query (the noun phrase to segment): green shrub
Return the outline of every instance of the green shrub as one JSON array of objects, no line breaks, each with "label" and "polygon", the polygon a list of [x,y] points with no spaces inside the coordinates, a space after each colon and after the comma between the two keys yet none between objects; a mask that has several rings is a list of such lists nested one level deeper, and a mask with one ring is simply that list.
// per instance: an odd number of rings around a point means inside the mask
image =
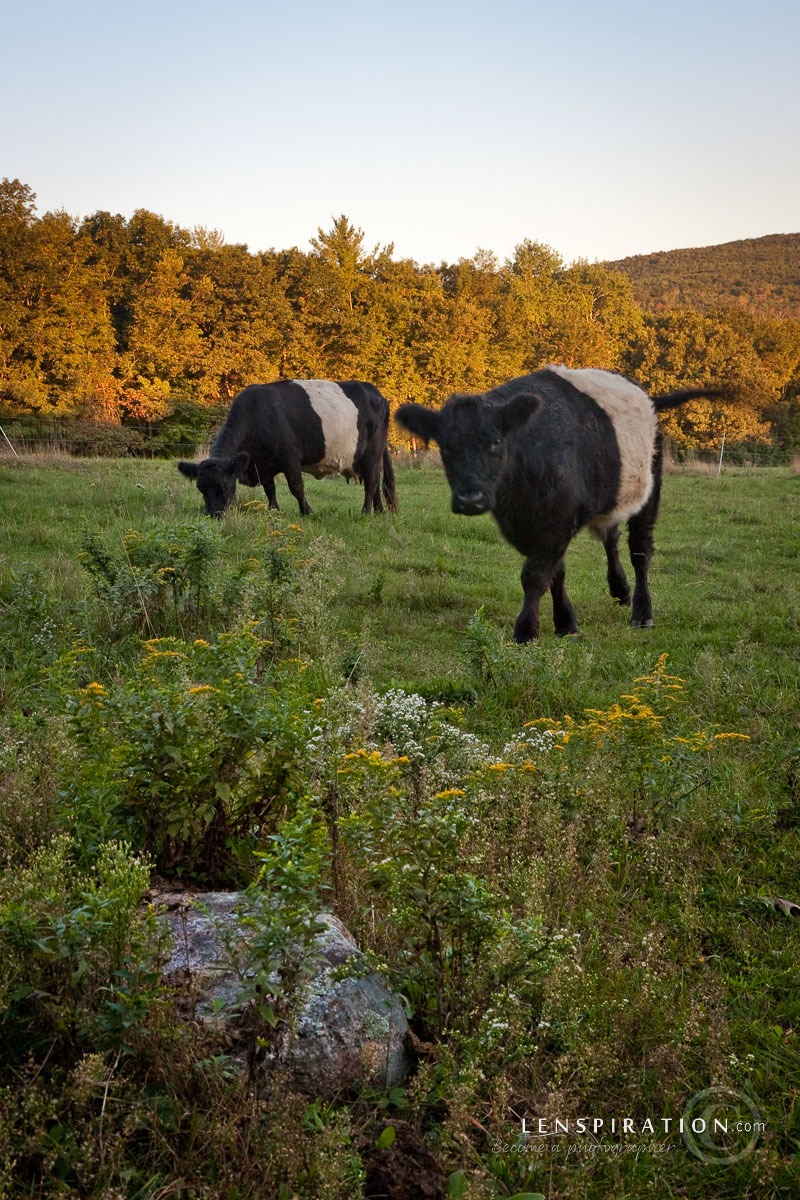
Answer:
[{"label": "green shrub", "polygon": [[54,1036],[66,1046],[76,1046],[88,1036],[101,1046],[125,1046],[142,1026],[157,978],[152,969],[158,946],[152,919],[140,904],[150,881],[151,863],[131,853],[126,843],[108,842],[98,848],[92,877],[82,874],[75,866],[74,846],[64,835],[36,852],[26,868],[6,871],[0,879],[0,1038],[14,1057]]},{"label": "green shrub", "polygon": [[449,1037],[477,1025],[491,1026],[505,1002],[532,1017],[541,1001],[541,983],[551,961],[551,942],[537,914],[511,914],[507,897],[486,882],[482,850],[478,849],[479,801],[470,782],[471,771],[464,772],[464,788],[425,789],[431,773],[404,755],[388,760],[377,751],[362,750],[345,754],[340,774],[343,809],[338,831],[347,850],[349,870],[360,879],[362,907],[369,901],[371,936],[364,931],[376,951],[384,956],[396,987],[405,995],[422,1031],[428,1036]]},{"label": "green shrub", "polygon": [[123,535],[119,549],[113,549],[102,539],[91,532],[84,535],[80,560],[92,579],[102,618],[102,632],[117,639],[131,633],[147,636],[185,635],[215,624],[219,618],[219,609],[224,602],[214,570],[220,553],[220,531],[208,521],[170,526],[159,523],[144,532],[130,530]]},{"label": "green shrub", "polygon": [[301,662],[273,663],[272,645],[252,628],[221,635],[215,642],[160,639],[148,641],[126,678],[105,686],[95,680],[68,696],[69,738],[76,752],[62,799],[62,818],[75,832],[88,860],[105,840],[123,837],[154,858],[160,871],[216,880],[231,879],[249,870],[249,855],[263,844],[263,837],[303,790],[306,773],[306,744],[315,715],[308,687],[311,681]]},{"label": "green shrub", "polygon": [[41,572],[33,569],[20,569],[0,579],[0,706],[10,708],[27,695],[29,705],[33,696],[43,689],[48,690],[48,676],[57,661],[74,640],[79,621],[78,608],[64,597],[56,594]]},{"label": "green shrub", "polygon": [[204,637],[254,622],[271,643],[273,658],[290,656],[307,649],[323,662],[326,642],[324,603],[335,590],[334,563],[337,546],[321,538],[305,546],[302,527],[271,514],[261,502],[253,502],[246,513],[234,513],[224,525],[202,517],[172,524],[157,520],[143,530],[129,529],[115,543],[90,531],[84,535],[79,559],[92,580],[95,602],[88,635],[95,641],[118,644],[132,637]]},{"label": "green shrub", "polygon": [[215,429],[219,427],[224,419],[226,411],[224,407],[211,408],[188,400],[179,400],[167,417],[153,426],[152,435],[148,441],[148,450],[151,454],[162,457],[178,457],[191,458],[208,445]]},{"label": "green shrub", "polygon": [[102,457],[117,458],[144,454],[147,448],[147,439],[140,431],[120,424],[88,421],[75,421],[64,427],[63,435],[71,453],[79,457]]},{"label": "green shrub", "polygon": [[268,1045],[274,1051],[291,1037],[292,1023],[303,997],[303,985],[315,967],[313,943],[321,924],[319,918],[330,869],[330,848],[324,824],[310,799],[302,798],[295,813],[285,819],[267,841],[266,848],[257,852],[258,874],[247,890],[234,936],[227,924],[220,922],[218,932],[242,985],[241,995],[247,1006],[243,1021],[250,1038],[249,1060],[252,1065]]}]

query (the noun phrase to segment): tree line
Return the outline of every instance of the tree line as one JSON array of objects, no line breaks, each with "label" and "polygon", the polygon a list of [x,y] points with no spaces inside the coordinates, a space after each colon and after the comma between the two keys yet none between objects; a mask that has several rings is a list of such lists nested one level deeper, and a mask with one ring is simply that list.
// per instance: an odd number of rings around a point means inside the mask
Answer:
[{"label": "tree line", "polygon": [[715,449],[724,433],[728,445],[769,447],[788,454],[800,448],[800,320],[758,314],[744,303],[651,311],[636,301],[630,279],[618,269],[582,261],[567,265],[551,247],[526,239],[504,263],[489,251],[438,266],[395,257],[393,245],[366,247],[363,232],[342,215],[311,239],[309,247],[251,253],[245,245],[228,245],[217,231],[186,229],[140,208],[129,218],[101,211],[80,220],[62,211],[37,214],[34,192],[17,179],[0,183],[0,417],[32,415],[127,425],[137,422],[162,423],[188,412],[207,418],[222,411],[243,386],[280,377],[366,379],[376,384],[394,406],[409,400],[438,404],[454,391],[480,391],[551,362],[613,369],[632,375],[655,394],[683,386],[724,383],[731,391],[728,402],[700,401],[665,415],[664,425],[678,448]]}]

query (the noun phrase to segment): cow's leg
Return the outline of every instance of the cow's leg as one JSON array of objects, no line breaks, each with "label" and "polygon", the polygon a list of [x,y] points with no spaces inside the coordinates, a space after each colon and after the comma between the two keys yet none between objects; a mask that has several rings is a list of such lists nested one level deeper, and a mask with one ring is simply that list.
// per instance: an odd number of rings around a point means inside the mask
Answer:
[{"label": "cow's leg", "polygon": [[554,622],[556,635],[561,636],[578,633],[576,613],[565,588],[565,567],[563,558],[558,562],[549,585],[553,603]]},{"label": "cow's leg", "polygon": [[539,609],[541,597],[550,585],[554,572],[552,562],[546,563],[539,558],[530,557],[524,562],[521,574],[521,580],[524,593],[524,603],[515,623],[514,640],[519,643],[525,643],[539,637]]},{"label": "cow's leg", "polygon": [[262,485],[268,500],[268,505],[270,509],[279,510],[276,492],[275,480],[275,476],[267,476],[262,479]]},{"label": "cow's leg", "polygon": [[649,588],[649,567],[654,555],[654,529],[659,509],[662,466],[662,451],[659,437],[657,441],[653,464],[654,474],[654,484],[651,494],[643,508],[628,521],[628,540],[631,560],[635,574],[635,583],[632,605],[631,626],[637,628],[649,628],[653,626],[652,604]]},{"label": "cow's leg", "polygon": [[362,508],[362,514],[368,515],[372,513],[375,493],[374,482],[368,472],[363,476],[364,494],[364,502]]},{"label": "cow's leg", "polygon": [[292,464],[285,469],[284,474],[291,492],[297,501],[299,506],[301,515],[311,515],[312,510],[305,497],[302,473],[299,464]]},{"label": "cow's leg", "polygon": [[362,512],[367,515],[374,511],[380,513],[384,510],[380,492],[380,459],[373,461],[368,458],[360,463],[360,468],[363,480],[365,497]]},{"label": "cow's leg", "polygon": [[602,537],[607,559],[607,578],[610,594],[622,605],[629,605],[631,600],[631,590],[624,570],[621,563],[618,550],[620,535],[618,526],[614,526]]},{"label": "cow's leg", "polygon": [[631,626],[648,628],[653,626],[652,606],[648,580],[649,568],[654,553],[653,530],[652,523],[642,520],[642,514],[638,514],[628,522],[629,533],[628,537],[631,560],[635,574],[635,584],[632,605]]}]

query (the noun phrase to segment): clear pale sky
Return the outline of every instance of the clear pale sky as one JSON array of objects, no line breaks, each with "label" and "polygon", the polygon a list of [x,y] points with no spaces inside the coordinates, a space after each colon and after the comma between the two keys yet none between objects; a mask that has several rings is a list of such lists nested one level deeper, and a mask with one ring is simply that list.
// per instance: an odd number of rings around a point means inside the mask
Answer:
[{"label": "clear pale sky", "polygon": [[378,0],[195,0],[138,0],[126,6],[104,0],[28,0],[5,7],[0,68],[0,177],[18,178],[36,193],[38,213],[61,208],[78,218],[102,209],[127,216],[147,208],[185,228],[206,227],[255,250],[300,246],[342,213],[364,231],[366,247],[393,242],[396,255],[436,264],[490,249],[502,260],[525,238],[547,243],[568,261],[613,259],[633,254],[800,230],[800,3],[796,0],[605,0],[491,0],[411,0],[386,5]]}]

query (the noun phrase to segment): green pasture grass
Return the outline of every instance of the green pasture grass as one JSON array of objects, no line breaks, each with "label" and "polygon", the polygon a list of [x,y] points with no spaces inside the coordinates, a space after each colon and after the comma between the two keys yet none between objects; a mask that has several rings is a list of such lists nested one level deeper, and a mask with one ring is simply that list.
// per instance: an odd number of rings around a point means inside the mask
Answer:
[{"label": "green pasture grass", "polygon": [[42,454],[13,460],[0,459],[0,575],[13,571],[35,570],[71,597],[81,595],[86,583],[78,558],[82,537],[86,531],[109,531],[121,533],[157,518],[171,519],[186,512],[185,497],[175,485],[167,463],[128,459],[99,459],[83,460]]},{"label": "green pasture grass", "polygon": [[[666,476],[651,576],[655,615],[654,630],[630,630],[627,613],[607,595],[603,547],[585,532],[576,537],[567,554],[567,585],[578,613],[580,635],[562,640],[553,636],[549,597],[542,601],[542,636],[536,645],[519,648],[520,676],[530,675],[530,693],[506,698],[524,709],[511,722],[541,701],[555,715],[613,699],[664,652],[670,655],[670,671],[692,680],[694,701],[707,717],[757,734],[762,725],[794,721],[797,706],[798,588],[798,529],[800,477],[780,469],[730,469],[718,477],[677,474]],[[348,638],[376,686],[434,690],[464,673],[468,622],[478,609],[507,638],[521,604],[520,555],[506,544],[490,516],[468,518],[450,513],[449,491],[440,466],[430,463],[398,466],[398,513],[362,517],[363,489],[340,479],[305,481],[314,515],[300,519],[295,501],[282,481],[277,488],[284,521],[302,525],[307,539],[330,539],[338,562],[338,590],[329,602],[334,630]],[[201,497],[170,462],[138,460],[80,460],[47,457],[0,462],[0,576],[33,569],[49,587],[75,600],[90,587],[77,556],[87,531],[114,539],[156,521],[204,520]],[[250,530],[269,518],[260,489],[241,488],[223,526],[234,557],[247,554]],[[504,697],[499,694],[491,718],[503,726]]]}]

